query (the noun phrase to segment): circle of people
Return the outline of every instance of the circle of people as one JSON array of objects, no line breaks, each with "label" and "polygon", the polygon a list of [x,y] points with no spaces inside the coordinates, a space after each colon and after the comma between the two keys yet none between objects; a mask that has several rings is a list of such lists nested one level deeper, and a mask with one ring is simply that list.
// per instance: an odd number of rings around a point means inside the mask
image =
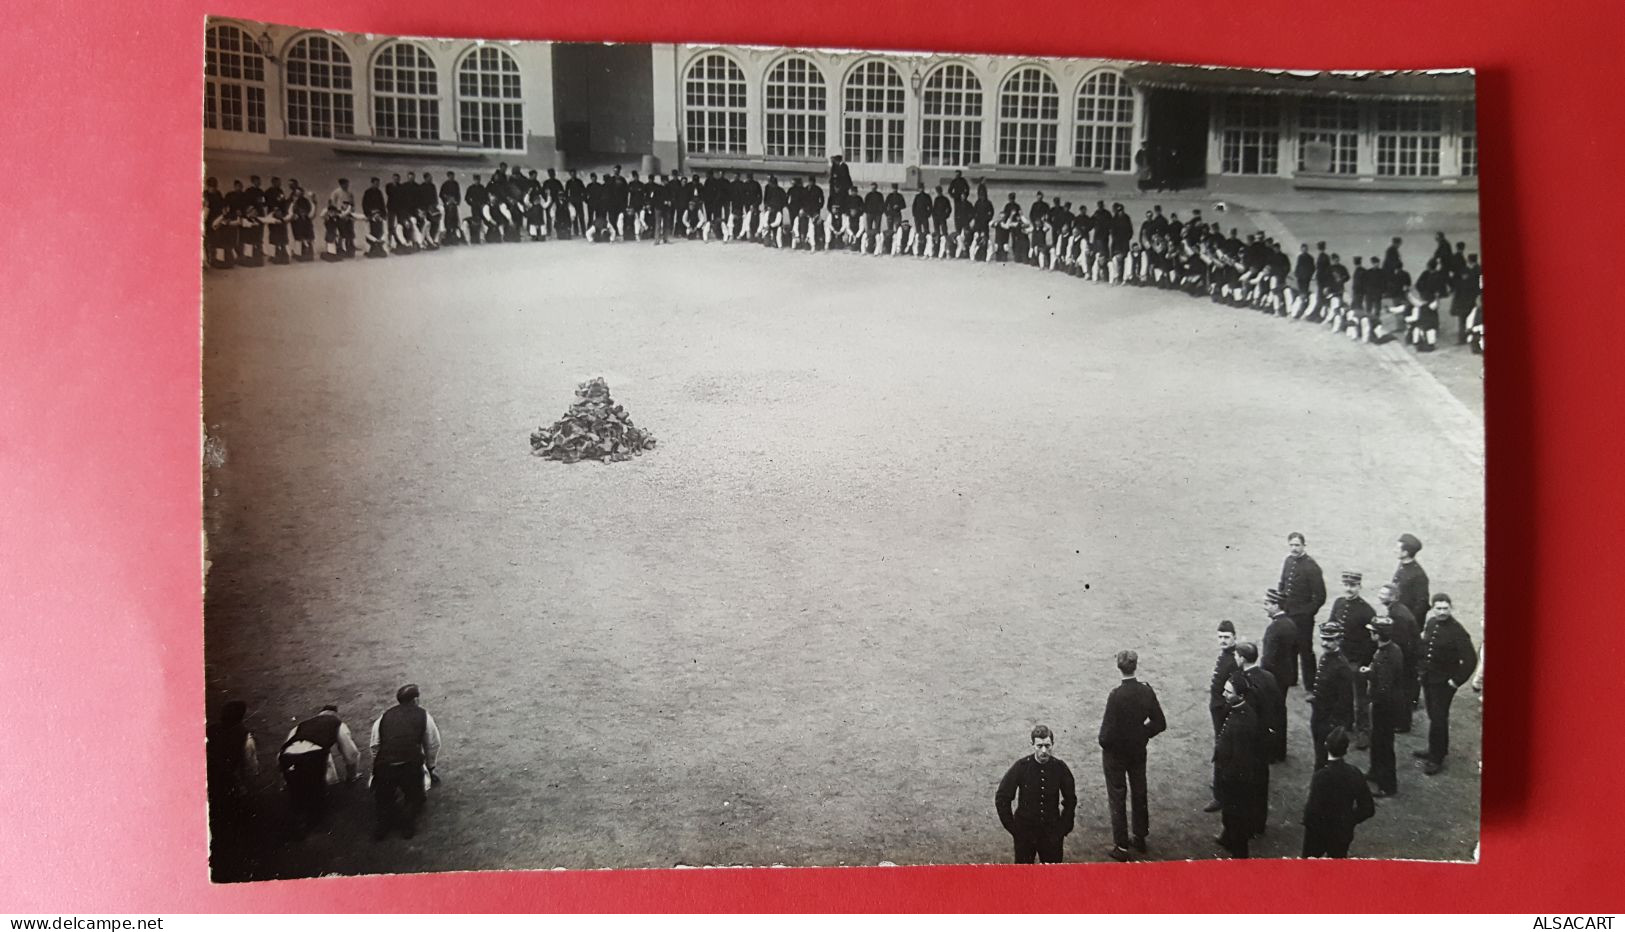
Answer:
[{"label": "circle of people", "polygon": [[[1304,534],[1292,532],[1278,586],[1267,591],[1264,602],[1268,623],[1259,642],[1238,642],[1235,623],[1225,619],[1217,625],[1219,653],[1211,679],[1208,705],[1213,726],[1212,799],[1204,811],[1220,814],[1221,831],[1213,843],[1232,857],[1248,858],[1250,842],[1267,831],[1271,766],[1288,760],[1288,692],[1301,685],[1311,706],[1309,729],[1315,765],[1301,818],[1303,858],[1347,858],[1359,824],[1375,815],[1375,801],[1400,794],[1394,736],[1411,733],[1414,713],[1420,707],[1428,718],[1426,746],[1412,751],[1426,776],[1442,773],[1449,750],[1449,713],[1455,693],[1463,684],[1482,691],[1481,658],[1444,592],[1430,593],[1428,576],[1416,559],[1423,542],[1407,532],[1396,539],[1398,565],[1391,581],[1380,587],[1376,607],[1363,600],[1361,572],[1341,573],[1343,593],[1317,628],[1315,620],[1327,597],[1322,571],[1307,551]],[[1149,811],[1146,783],[1147,744],[1168,727],[1153,687],[1136,678],[1138,653],[1126,649],[1115,656],[1123,681],[1109,695],[1098,734],[1113,837],[1108,857],[1124,862],[1148,853]],[[1030,734],[1033,752],[1017,761],[1001,779],[994,801],[1001,823],[1013,839],[1016,863],[1062,862],[1064,838],[1073,830],[1077,803],[1073,773],[1054,753],[1054,732],[1041,723]],[[1351,745],[1370,754],[1364,771],[1345,760]]]},{"label": "circle of people", "polygon": [[[585,179],[499,165],[488,180],[476,173],[467,187],[449,170],[438,184],[432,172],[371,178],[358,197],[344,177],[322,203],[323,260],[402,255],[450,246],[582,238],[592,242],[749,241],[779,248],[1025,264],[1108,284],[1158,287],[1321,325],[1356,340],[1379,343],[1398,336],[1421,353],[1437,348],[1443,299],[1457,322],[1457,342],[1483,352],[1482,269],[1476,256],[1438,232],[1434,254],[1414,281],[1400,256],[1402,238],[1394,237],[1383,257],[1355,258],[1352,273],[1324,242],[1301,245],[1294,259],[1278,241],[1259,232],[1242,237],[1193,211],[1185,221],[1156,204],[1137,225],[1120,204],[1098,200],[1095,210],[1038,193],[1025,209],[1013,191],[997,209],[983,180],[973,188],[962,171],[930,192],[922,185],[909,200],[895,182],[884,195],[876,183],[860,193],[841,157],[834,156],[827,198],[816,177],[758,182],[753,172],[623,175],[620,167]],[[257,175],[225,192],[214,177],[206,180],[203,207],[207,262],[213,269],[315,261],[318,201],[293,178],[286,190],[278,177],[262,188]]]}]

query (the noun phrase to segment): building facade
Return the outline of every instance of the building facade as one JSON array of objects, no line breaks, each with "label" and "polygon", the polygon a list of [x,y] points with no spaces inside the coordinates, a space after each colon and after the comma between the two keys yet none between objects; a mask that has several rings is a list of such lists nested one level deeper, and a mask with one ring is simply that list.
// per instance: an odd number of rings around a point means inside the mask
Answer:
[{"label": "building facade", "polygon": [[677,45],[628,45],[411,39],[340,34],[213,18],[206,27],[205,147],[292,155],[311,147],[328,154],[516,161],[533,167],[574,167],[620,161],[662,170],[718,169],[813,174],[825,171],[830,155],[843,154],[858,182],[934,183],[956,171],[993,180],[1058,185],[1131,186],[1153,176],[1172,186],[1262,185],[1291,187],[1434,188],[1476,186],[1478,160],[1471,74],[1304,75],[1076,59]]}]

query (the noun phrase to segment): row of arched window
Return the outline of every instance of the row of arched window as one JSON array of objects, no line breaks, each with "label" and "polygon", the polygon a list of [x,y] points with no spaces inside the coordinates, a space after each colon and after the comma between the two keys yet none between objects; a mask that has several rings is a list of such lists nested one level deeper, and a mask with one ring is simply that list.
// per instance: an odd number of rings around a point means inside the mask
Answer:
[{"label": "row of arched window", "polygon": [[[329,37],[312,33],[296,41],[285,54],[286,131],[291,137],[340,138],[355,133],[355,80],[350,55]],[[476,46],[454,67],[457,80],[457,139],[489,149],[520,150],[524,149],[523,110],[519,65],[509,53],[495,46]],[[426,50],[408,41],[393,41],[378,51],[371,68],[372,129],[377,137],[407,141],[440,139],[440,82],[437,70]],[[206,38],[205,126],[209,129],[266,134],[266,61],[249,33],[231,24],[210,26]]]},{"label": "row of arched window", "polygon": [[[905,87],[902,75],[890,63],[871,59],[850,71],[841,89],[840,148],[850,161],[872,163],[903,162]],[[930,71],[921,87],[921,162],[926,165],[961,166],[981,163],[984,96],[981,80],[966,66],[949,62]],[[826,79],[810,59],[790,56],[769,69],[764,88],[765,148],[768,157],[824,157],[829,150]],[[1042,68],[1032,65],[1019,68],[1005,78],[997,96],[996,164],[1016,166],[1056,166],[1062,164],[1057,150],[1061,117],[1061,95],[1054,79]],[[736,155],[746,153],[747,81],[739,64],[720,51],[696,57],[685,74],[685,138],[688,153]],[[1075,131],[1071,165],[1117,172],[1131,170],[1135,101],[1130,85],[1116,71],[1098,71],[1082,82],[1071,104]]]}]

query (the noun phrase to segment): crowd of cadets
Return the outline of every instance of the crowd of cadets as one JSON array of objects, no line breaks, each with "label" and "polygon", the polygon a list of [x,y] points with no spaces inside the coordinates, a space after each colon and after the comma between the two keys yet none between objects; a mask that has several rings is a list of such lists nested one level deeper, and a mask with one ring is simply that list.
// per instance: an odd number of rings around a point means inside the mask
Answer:
[{"label": "crowd of cadets", "polygon": [[1322,242],[1289,255],[1284,245],[1260,232],[1241,237],[1193,211],[1186,220],[1155,205],[1137,225],[1120,204],[1089,206],[1038,195],[1026,206],[1011,192],[997,208],[980,180],[974,189],[960,171],[946,184],[905,195],[894,182],[884,194],[876,183],[861,192],[837,155],[825,192],[816,179],[758,182],[753,173],[625,176],[619,166],[603,175],[512,170],[503,162],[488,179],[475,173],[465,190],[455,173],[393,176],[387,184],[374,177],[358,197],[346,178],[321,201],[292,178],[286,190],[275,177],[262,189],[258,175],[223,192],[212,177],[206,183],[204,205],[210,265],[218,268],[315,260],[319,213],[324,259],[335,262],[364,252],[374,258],[457,245],[580,237],[593,241],[745,240],[788,249],[861,251],[866,254],[1023,263],[1096,281],[1179,290],[1217,302],[1320,324],[1356,340],[1386,340],[1385,313],[1396,313],[1396,333],[1422,353],[1438,347],[1441,301],[1457,320],[1457,341],[1483,352],[1482,270],[1477,257],[1439,233],[1433,255],[1414,279],[1404,265],[1397,236],[1382,257],[1354,257],[1352,270]]}]

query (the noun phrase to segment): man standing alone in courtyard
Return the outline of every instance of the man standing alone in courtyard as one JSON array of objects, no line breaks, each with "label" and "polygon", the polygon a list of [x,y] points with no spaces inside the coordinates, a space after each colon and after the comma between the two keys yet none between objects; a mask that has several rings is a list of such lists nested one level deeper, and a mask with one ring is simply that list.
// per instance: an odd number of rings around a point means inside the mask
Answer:
[{"label": "man standing alone in courtyard", "polygon": [[1063,839],[1074,827],[1076,801],[1074,777],[1068,766],[1053,755],[1054,737],[1048,726],[1039,724],[1031,732],[1033,753],[1018,760],[1000,781],[995,800],[1000,821],[1013,838],[1015,863],[1034,863],[1035,858],[1042,863],[1060,863],[1063,858]]},{"label": "man standing alone in courtyard", "polygon": [[[1130,858],[1129,848],[1145,853],[1149,819],[1146,780],[1147,742],[1167,729],[1166,720],[1153,688],[1136,679],[1137,652],[1125,649],[1116,655],[1116,665],[1124,680],[1109,695],[1098,736],[1111,813],[1114,846],[1109,855],[1115,860],[1125,861]],[[1133,827],[1131,838],[1125,804],[1131,794]]]},{"label": "man standing alone in courtyard", "polygon": [[1297,648],[1302,671],[1300,681],[1305,691],[1314,692],[1316,680],[1316,662],[1313,646],[1315,631],[1315,616],[1326,601],[1326,591],[1322,571],[1318,564],[1306,551],[1306,537],[1300,532],[1294,531],[1288,535],[1289,553],[1284,561],[1278,586],[1281,608],[1292,618],[1297,629]]}]

